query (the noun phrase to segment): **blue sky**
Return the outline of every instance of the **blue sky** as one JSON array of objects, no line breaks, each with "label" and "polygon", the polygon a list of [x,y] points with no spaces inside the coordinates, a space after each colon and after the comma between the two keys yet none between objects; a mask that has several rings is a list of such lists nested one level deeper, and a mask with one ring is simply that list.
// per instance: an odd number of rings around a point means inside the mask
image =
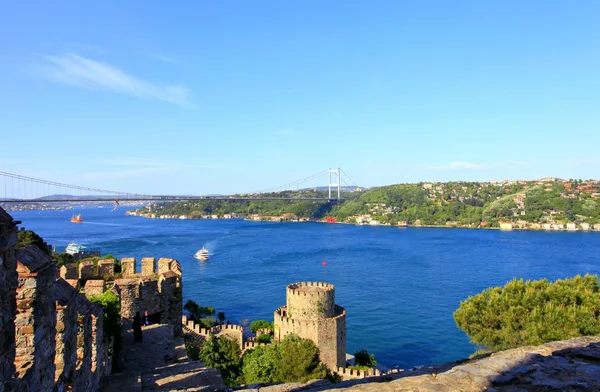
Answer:
[{"label": "blue sky", "polygon": [[9,2],[0,14],[0,170],[67,183],[131,192],[195,194],[242,192],[278,186],[338,165],[362,186],[425,181],[511,179],[531,179],[543,177],[597,178],[600,160],[600,1],[225,1],[100,1]]}]

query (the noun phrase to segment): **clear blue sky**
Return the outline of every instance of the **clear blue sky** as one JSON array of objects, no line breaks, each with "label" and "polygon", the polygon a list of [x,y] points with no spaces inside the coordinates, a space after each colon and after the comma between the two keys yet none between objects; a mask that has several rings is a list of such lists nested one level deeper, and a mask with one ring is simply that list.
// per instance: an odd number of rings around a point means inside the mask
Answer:
[{"label": "clear blue sky", "polygon": [[51,180],[123,191],[158,193],[224,193],[250,191],[286,183],[332,167],[342,167],[358,184],[369,186],[418,181],[529,179],[551,176],[570,178],[599,178],[600,161],[600,1],[590,1],[244,1],[16,1],[5,3],[0,14],[0,170]]}]

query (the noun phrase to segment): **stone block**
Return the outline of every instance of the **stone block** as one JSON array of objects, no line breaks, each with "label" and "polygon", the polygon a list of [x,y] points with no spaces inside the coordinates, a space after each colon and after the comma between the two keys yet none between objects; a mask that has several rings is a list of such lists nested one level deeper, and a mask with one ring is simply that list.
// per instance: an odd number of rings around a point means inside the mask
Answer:
[{"label": "stone block", "polygon": [[105,281],[103,280],[88,280],[85,285],[85,293],[86,297],[87,297],[94,295],[100,295],[105,291],[106,287]]},{"label": "stone block", "polygon": [[135,258],[122,258],[121,261],[123,276],[125,277],[129,276],[134,275],[137,273],[136,265],[136,261]]},{"label": "stone block", "polygon": [[95,269],[93,262],[89,261],[86,261],[79,264],[79,278],[82,279],[88,279],[94,277],[95,275],[94,271]]},{"label": "stone block", "polygon": [[155,274],[156,270],[155,267],[155,258],[151,257],[144,257],[146,258],[142,258],[141,265],[142,263],[142,269],[141,273],[146,276]]},{"label": "stone block", "polygon": [[110,259],[106,259],[104,260],[100,260],[98,263],[98,275],[102,277],[106,276],[111,278],[114,277],[115,273],[115,264],[114,260]]}]

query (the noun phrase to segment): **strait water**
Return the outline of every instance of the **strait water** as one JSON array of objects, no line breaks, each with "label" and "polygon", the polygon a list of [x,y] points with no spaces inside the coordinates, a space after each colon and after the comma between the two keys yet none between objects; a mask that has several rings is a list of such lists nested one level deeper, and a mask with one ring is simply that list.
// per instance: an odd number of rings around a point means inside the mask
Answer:
[{"label": "strait water", "polygon": [[[488,287],[502,285],[514,277],[529,279],[547,278],[552,280],[587,273],[600,274],[600,233],[584,232],[539,232],[428,228],[397,228],[308,223],[271,223],[236,220],[157,220],[125,216],[123,207],[113,211],[108,207],[81,209],[85,222],[74,225],[68,221],[73,211],[10,212],[14,218],[22,221],[21,227],[35,231],[60,251],[71,241],[119,257],[168,257],[177,259],[183,267],[184,301],[191,298],[201,305],[214,307],[234,323],[242,319],[273,319],[273,311],[285,303],[285,286],[294,281],[324,280],[323,260],[327,261],[326,280],[336,285],[336,302],[347,309],[347,352],[352,353],[363,348],[375,354],[377,360],[384,366],[406,368],[418,365],[448,362],[468,356],[475,350],[464,333],[456,327],[452,317],[461,300]],[[198,262],[192,255],[204,245],[212,255],[208,262]]]}]

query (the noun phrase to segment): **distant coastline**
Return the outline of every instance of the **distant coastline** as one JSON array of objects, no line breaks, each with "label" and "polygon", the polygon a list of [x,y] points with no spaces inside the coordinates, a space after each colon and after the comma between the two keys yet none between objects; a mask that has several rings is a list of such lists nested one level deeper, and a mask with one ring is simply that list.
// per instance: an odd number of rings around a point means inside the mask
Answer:
[{"label": "distant coastline", "polygon": [[351,225],[357,226],[405,228],[446,228],[469,229],[495,230],[506,231],[538,231],[561,232],[600,232],[600,225],[588,226],[585,229],[577,226],[569,228],[565,225],[561,229],[558,224],[550,225],[549,228],[544,228],[542,224],[538,224],[538,227],[523,227],[516,225],[509,225],[503,222],[504,227],[488,227],[461,225],[451,223],[444,225],[436,225],[410,224],[404,223],[400,225],[394,225],[382,223],[372,224],[365,223],[347,222],[328,221],[327,219],[311,219],[307,218],[293,219],[288,219],[284,216],[252,216],[248,217],[235,214],[225,214],[224,216],[212,215],[198,215],[194,216],[182,215],[173,215],[167,214],[163,215],[159,215],[152,213],[142,213],[137,210],[128,210],[125,215],[140,217],[151,219],[186,220],[218,220],[243,219],[248,221],[259,222],[284,223],[305,222]]}]

